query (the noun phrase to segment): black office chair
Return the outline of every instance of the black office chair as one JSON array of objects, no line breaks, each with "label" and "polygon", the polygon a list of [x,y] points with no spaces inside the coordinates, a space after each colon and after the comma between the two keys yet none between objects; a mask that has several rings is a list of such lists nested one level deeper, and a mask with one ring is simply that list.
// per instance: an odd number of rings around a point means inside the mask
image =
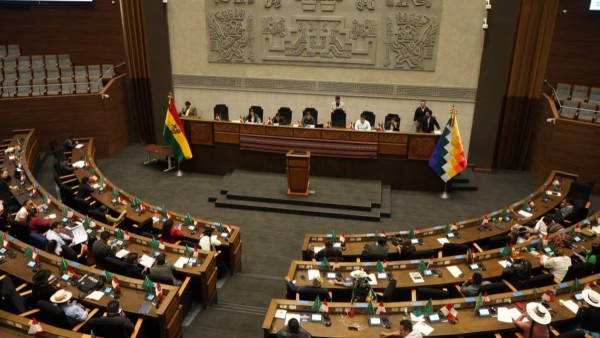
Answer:
[{"label": "black office chair", "polygon": [[347,119],[346,118],[346,113],[340,112],[335,112],[331,113],[331,127],[340,128],[345,128],[346,126]]},{"label": "black office chair", "polygon": [[93,219],[105,224],[107,224],[107,222],[106,215],[103,213],[98,209],[94,208],[95,209],[89,209],[87,213],[88,216]]},{"label": "black office chair", "polygon": [[470,247],[466,244],[456,243],[444,243],[442,249],[442,256],[446,257],[447,256],[453,256],[466,254]]},{"label": "black office chair", "polygon": [[429,250],[424,250],[416,251],[412,252],[411,256],[409,257],[412,259],[428,259],[432,257],[437,257],[437,253],[436,251],[432,249],[427,249]]},{"label": "black office chair", "polygon": [[7,276],[0,281],[0,309],[15,314],[20,314],[25,312],[26,308],[24,300],[22,296],[18,293],[10,276]]},{"label": "black office chair", "polygon": [[419,287],[416,292],[417,300],[441,299],[445,299],[450,298],[450,294],[449,291],[441,289],[426,287]]},{"label": "black office chair", "polygon": [[391,279],[388,284],[388,285],[384,291],[382,297],[382,301],[385,302],[391,302],[395,301],[394,296],[396,290],[397,280],[393,279]]},{"label": "black office chair", "polygon": [[563,280],[563,282],[574,280],[576,278],[580,279],[584,277],[586,277],[592,274],[592,270],[594,266],[593,264],[585,262],[580,262],[574,264],[570,266]]},{"label": "black office chair", "polygon": [[585,332],[581,331],[580,329],[576,329],[576,330],[560,334],[554,337],[557,338],[582,338],[586,337],[586,336]]},{"label": "black office chair", "polygon": [[292,123],[292,110],[288,107],[280,107],[278,111],[279,115],[284,118],[286,122],[285,124],[288,125]]},{"label": "black office chair", "polygon": [[397,114],[389,113],[391,114],[387,114],[384,120],[384,123],[386,123],[392,119],[392,118],[396,118],[398,122],[399,121],[401,120],[399,115]]},{"label": "black office chair", "polygon": [[82,214],[87,214],[90,208],[90,204],[87,200],[75,197],[73,201],[73,208],[77,211]]},{"label": "black office chair", "polygon": [[[140,234],[144,232],[148,233],[152,233],[153,227],[153,220],[151,216],[145,220],[136,227],[134,227],[135,232],[138,234]],[[148,236],[151,237],[153,236]]]},{"label": "black office chair", "polygon": [[327,290],[328,289],[323,288],[317,289],[318,288],[308,287],[302,287],[298,289],[299,300],[314,301],[318,295],[322,302],[322,300],[329,298],[329,294]]},{"label": "black office chair", "polygon": [[123,275],[127,275],[127,263],[118,259],[114,257],[106,257],[103,265],[105,269],[113,273]]},{"label": "black office chair", "polygon": [[264,112],[262,107],[260,106],[251,106],[248,112],[250,112],[250,110],[253,110],[256,115],[259,116],[260,120],[263,121],[264,121],[263,114]]},{"label": "black office chair", "polygon": [[163,284],[172,285],[174,284],[173,279],[167,276],[158,276],[149,274],[148,277],[152,282],[157,283]]},{"label": "black office chair", "polygon": [[550,274],[546,274],[542,273],[543,274],[532,276],[528,284],[528,288],[540,288],[545,286],[549,286],[554,284],[554,275]]},{"label": "black office chair", "polygon": [[86,333],[93,330],[95,335],[100,337],[123,338],[129,338],[128,332],[126,328],[123,324],[114,324],[110,318],[104,317],[97,317],[89,320],[86,326]]},{"label": "black office chair", "polygon": [[485,284],[481,285],[479,289],[480,293],[484,294],[486,292],[489,294],[487,295],[494,294],[511,291],[510,290],[509,288],[505,283],[501,282],[493,282],[489,284]]},{"label": "black office chair", "polygon": [[48,239],[42,234],[34,233],[30,233],[28,243],[36,248],[45,252],[48,241]]},{"label": "black office chair", "polygon": [[70,330],[78,323],[70,317],[67,317],[61,307],[47,301],[41,300],[37,302],[37,306],[41,311],[35,315],[37,320],[44,323],[52,323],[53,326],[56,326],[65,329]]},{"label": "black office chair", "polygon": [[75,195],[72,189],[69,187],[63,184],[58,184],[61,200],[61,201],[65,204],[69,206],[74,206]]},{"label": "black office chair", "polygon": [[214,108],[214,116],[216,116],[218,115],[220,120],[223,121],[227,121],[229,120],[228,111],[228,107],[224,104],[216,104]]},{"label": "black office chair", "polygon": [[370,253],[362,253],[360,257],[361,262],[372,262],[383,261],[387,259],[387,255],[382,255]]},{"label": "black office chair", "polygon": [[369,121],[370,124],[372,128],[375,128],[376,126],[375,124],[376,116],[373,112],[369,111],[363,111],[361,115],[364,115],[366,120]]},{"label": "black office chair", "polygon": [[500,235],[498,236],[494,236],[489,238],[487,245],[485,247],[484,251],[491,250],[491,249],[502,248],[506,246],[508,243],[509,245],[511,240],[510,236],[506,235]]},{"label": "black office chair", "polygon": [[307,111],[309,112],[314,119],[315,120],[315,124],[318,124],[318,112],[315,108],[309,107],[308,107],[304,109],[303,112],[302,116],[304,116]]},{"label": "black office chair", "polygon": [[13,217],[8,220],[8,224],[10,225],[9,232],[9,234],[21,241],[25,243],[29,242],[29,237],[31,232],[28,226],[25,222],[16,221]]}]

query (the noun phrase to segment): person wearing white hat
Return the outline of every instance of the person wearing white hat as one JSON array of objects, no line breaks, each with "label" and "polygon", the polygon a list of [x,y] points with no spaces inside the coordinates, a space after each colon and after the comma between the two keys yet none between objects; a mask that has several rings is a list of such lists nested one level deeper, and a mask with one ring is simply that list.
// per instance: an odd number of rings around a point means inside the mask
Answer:
[{"label": "person wearing white hat", "polygon": [[86,320],[90,309],[84,307],[76,302],[71,301],[72,293],[63,289],[60,289],[51,296],[50,299],[51,302],[60,305],[64,304],[62,309],[66,316],[71,318],[78,322],[82,322]]},{"label": "person wearing white hat", "polygon": [[600,293],[591,289],[583,289],[582,295],[585,302],[582,302],[581,306],[577,313],[576,318],[579,322],[580,328],[586,333],[590,335],[594,338],[600,338]]},{"label": "person wearing white hat", "polygon": [[[549,338],[549,330],[547,326],[551,321],[551,316],[547,309],[540,303],[533,302],[526,305],[526,313],[521,314],[517,319],[513,319],[513,323],[517,326],[522,329],[525,338]],[[527,316],[530,319],[525,320]]]}]

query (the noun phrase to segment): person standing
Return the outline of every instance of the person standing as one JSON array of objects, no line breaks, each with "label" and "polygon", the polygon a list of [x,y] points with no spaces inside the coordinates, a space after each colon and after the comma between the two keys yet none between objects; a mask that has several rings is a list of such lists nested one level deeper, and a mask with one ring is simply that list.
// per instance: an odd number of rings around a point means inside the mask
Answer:
[{"label": "person standing", "polygon": [[342,103],[340,96],[336,96],[334,102],[332,102],[331,107],[331,113],[338,112],[345,112],[344,103],[343,101]]},{"label": "person standing", "polygon": [[197,110],[196,108],[192,106],[190,101],[185,101],[185,105],[179,115],[182,116],[197,116]]},{"label": "person standing", "polygon": [[421,131],[425,133],[431,133],[437,129],[438,131],[440,128],[440,126],[435,117],[432,116],[432,112],[431,111],[427,111],[426,113],[425,111],[425,116],[422,120],[421,125]]},{"label": "person standing", "polygon": [[420,105],[415,111],[413,120],[416,128],[416,132],[419,132],[421,129],[421,123],[424,117],[426,112],[430,112],[432,115],[432,111],[426,105],[426,100],[422,99],[424,100],[421,100]]}]

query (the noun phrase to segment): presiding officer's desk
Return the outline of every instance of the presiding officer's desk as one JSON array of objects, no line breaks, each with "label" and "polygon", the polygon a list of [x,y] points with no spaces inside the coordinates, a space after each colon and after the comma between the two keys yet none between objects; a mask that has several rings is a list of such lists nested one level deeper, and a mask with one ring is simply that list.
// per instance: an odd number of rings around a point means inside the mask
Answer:
[{"label": "presiding officer's desk", "polygon": [[259,124],[244,124],[236,122],[201,120],[189,117],[182,117],[186,134],[194,157],[182,164],[183,170],[222,175],[237,169],[285,173],[285,154],[290,150],[311,152],[311,175],[331,177],[372,179],[379,180],[395,189],[431,191],[442,191],[444,182],[428,167],[428,161],[439,138],[437,134],[397,132],[361,131],[339,128],[308,128]]},{"label": "presiding officer's desk", "polygon": [[[378,316],[365,314],[367,310],[367,303],[357,303],[353,304],[333,302],[328,304],[330,309],[331,327],[326,327],[323,323],[313,322],[303,322],[299,324],[316,338],[327,337],[341,338],[346,337],[379,337],[380,332],[388,333],[399,329],[399,322],[409,316],[412,310],[422,310],[427,302],[422,300],[415,302],[401,302],[385,303],[386,314],[392,325],[392,329],[386,329],[380,326],[370,327],[367,319]],[[433,309],[436,313],[442,307],[448,304],[452,304],[458,312],[458,321],[454,325],[444,321],[435,323],[425,322],[435,329],[428,337],[451,337],[466,336],[472,334],[491,334],[500,332],[504,333],[520,331],[513,323],[499,322],[496,317],[478,317],[473,310],[476,302],[475,297],[438,300],[432,300]],[[513,303],[518,302],[525,304],[532,301],[539,302],[541,296],[545,291],[554,288],[556,292],[555,301],[550,303],[551,309],[557,313],[552,319],[552,323],[565,322],[573,319],[575,315],[564,306],[559,305],[561,300],[569,300],[576,293],[580,293],[586,284],[600,280],[600,275],[593,275],[579,280],[580,285],[575,293],[570,290],[573,281],[537,289],[538,297],[534,296],[534,290],[530,289],[517,292],[509,292],[489,296],[490,300],[486,307],[500,307],[517,308]],[[277,299],[272,299],[263,324],[264,338],[276,337],[277,333],[285,324],[283,319],[275,318],[275,312],[280,309],[296,314],[305,313],[311,313],[312,301],[300,301]],[[351,325],[360,325],[360,331],[351,331],[347,328]],[[352,306],[355,310],[355,317],[351,318],[346,315]],[[375,310],[378,304],[374,304]]]},{"label": "presiding officer's desk", "polygon": [[[161,284],[164,297],[162,302],[155,306],[144,298],[148,291],[142,289],[143,281],[114,274],[121,287],[121,296],[118,300],[121,308],[132,318],[143,317],[147,332],[160,332],[160,337],[170,337],[173,332],[181,332],[181,318],[179,287]],[[27,283],[33,280],[34,271],[26,265],[32,260],[24,256],[24,251],[31,246],[11,237],[7,234],[0,232],[0,236],[9,238],[10,249],[14,254],[15,258],[4,257],[7,263],[0,265],[0,270],[7,274]],[[105,309],[112,296],[104,296],[98,301],[86,298],[87,294],[83,293],[76,287],[61,279],[59,267],[61,263],[61,257],[42,251],[38,251],[39,268],[50,270],[60,283],[60,287],[72,292],[73,296],[88,307]],[[89,274],[103,277],[103,271],[71,261],[66,261],[77,275],[82,276]],[[148,313],[141,314],[137,311],[143,303],[150,305]],[[110,286],[110,281],[105,282]],[[180,290],[184,293],[184,287]]]},{"label": "presiding officer's desk", "polygon": [[[442,249],[441,239],[447,240],[451,243],[458,243],[462,244],[479,243],[493,236],[506,235],[514,223],[523,224],[538,219],[546,213],[559,205],[568,193],[572,182],[577,179],[577,175],[554,170],[549,176],[546,182],[535,191],[523,199],[508,206],[514,210],[509,215],[511,220],[507,221],[501,218],[503,209],[495,211],[477,218],[456,222],[460,237],[447,238],[445,231],[446,225],[442,225],[421,229],[413,229],[416,238],[420,240],[419,244],[414,244],[417,251],[433,249],[438,251]],[[366,243],[374,245],[379,234],[373,233],[366,233],[362,234],[344,234],[346,239],[346,248],[342,252],[345,261],[360,257]],[[336,234],[306,234],[302,246],[302,256],[307,257],[308,246],[323,247],[325,241],[339,242],[340,233]],[[409,237],[409,231],[386,231],[385,233],[388,238],[389,254],[391,260],[397,258],[398,251],[391,238],[398,235]],[[535,202],[535,209],[529,211],[532,217],[524,217],[518,214],[524,203],[528,203],[531,199]],[[488,230],[482,232],[479,228],[484,217],[488,217],[489,225]],[[551,183],[556,179],[560,179],[560,191],[554,191]],[[549,195],[547,191],[554,193],[560,193],[560,196]],[[542,202],[543,197],[550,198],[549,202]],[[496,219],[496,224],[491,220]],[[447,222],[449,226],[453,222]]]},{"label": "presiding officer's desk", "polygon": [[[34,178],[29,167],[36,155],[33,155],[36,149],[37,137],[34,130],[17,131],[12,143],[13,146],[22,141],[21,150],[21,163],[27,178],[24,185],[12,192],[22,204],[26,199],[31,198],[37,206],[46,204],[48,208],[46,216],[54,215],[56,220],[66,217],[65,212],[73,214],[74,220],[85,222],[85,216],[78,213],[63,205],[61,201],[50,195]],[[199,264],[191,267],[175,268],[178,274],[191,277],[191,291],[194,298],[202,302],[205,308],[217,300],[217,292],[216,285],[217,275],[215,253],[208,251],[200,251],[201,257]],[[179,258],[189,256],[190,252],[186,252],[186,247],[168,243],[164,243],[164,249],[150,248],[151,239],[131,233],[129,240],[124,241],[126,250],[141,255],[145,253],[151,255],[151,252],[163,252],[168,262],[174,264]],[[107,230],[115,238],[119,232],[119,229],[99,222],[94,222],[96,227],[89,225],[96,231]],[[15,163],[9,160],[9,155],[4,155],[4,166],[10,172],[14,171]],[[20,182],[13,177],[9,183],[10,186],[19,186]],[[184,304],[189,305],[192,296],[184,298]],[[32,194],[34,188],[36,193]]]},{"label": "presiding officer's desk", "polygon": [[[126,218],[136,224],[140,224],[147,219],[153,214],[162,214],[167,212],[161,207],[157,206],[141,201],[145,205],[147,213],[136,213],[135,208],[131,206],[131,202],[134,200],[135,196],[124,191],[113,182],[106,177],[97,166],[94,160],[94,148],[93,139],[77,139],[84,147],[73,149],[71,160],[75,162],[81,159],[86,159],[90,166],[89,170],[85,168],[75,169],[75,175],[79,181],[86,176],[94,175],[100,180],[107,185],[106,192],[100,193],[97,188],[91,195],[97,201],[116,213],[120,213],[123,209],[127,211]],[[186,215],[175,212],[171,213],[175,226],[182,224],[181,230],[185,233],[183,238],[197,243],[205,227],[213,227],[217,229],[214,234],[218,237],[222,244],[219,248],[232,275],[241,269],[241,263],[242,243],[240,229],[238,226],[230,226],[231,232],[226,229],[225,224],[218,222],[214,222],[194,217],[192,218],[198,223],[195,228],[186,219]],[[125,204],[113,204],[113,191],[117,191],[123,198]],[[155,230],[160,232],[162,228],[163,222],[157,221],[152,225]],[[192,231],[190,226],[195,229]]]}]

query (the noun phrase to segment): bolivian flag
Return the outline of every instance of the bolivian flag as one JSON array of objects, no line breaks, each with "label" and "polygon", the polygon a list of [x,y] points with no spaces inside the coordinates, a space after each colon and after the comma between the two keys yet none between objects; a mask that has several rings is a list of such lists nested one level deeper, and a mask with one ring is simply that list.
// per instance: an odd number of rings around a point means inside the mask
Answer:
[{"label": "bolivian flag", "polygon": [[179,118],[176,107],[174,103],[173,97],[169,94],[169,104],[166,115],[165,124],[163,131],[163,136],[170,145],[179,163],[181,163],[188,159],[192,158],[192,154],[184,132],[183,124]]}]

